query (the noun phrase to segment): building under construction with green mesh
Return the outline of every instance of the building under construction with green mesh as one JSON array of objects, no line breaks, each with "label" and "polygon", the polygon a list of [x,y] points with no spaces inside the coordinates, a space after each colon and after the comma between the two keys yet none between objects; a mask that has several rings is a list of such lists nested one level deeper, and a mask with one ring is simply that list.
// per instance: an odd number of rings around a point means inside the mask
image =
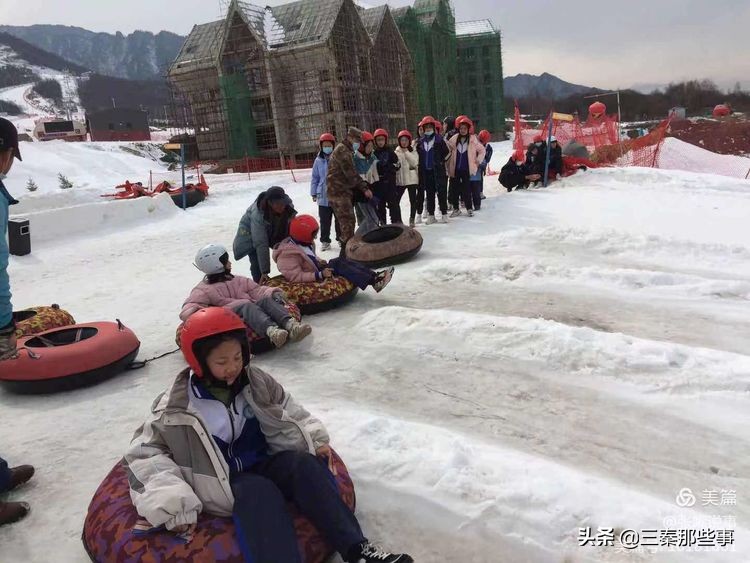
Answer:
[{"label": "building under construction with green mesh", "polygon": [[169,71],[168,79],[184,122],[194,129],[200,158],[204,160],[235,159],[261,156],[295,160],[311,157],[317,150],[320,133],[331,132],[341,139],[351,125],[365,129],[386,128],[395,133],[417,119],[414,71],[409,51],[387,6],[369,9],[360,8],[351,0],[302,0],[279,6],[262,8],[246,2],[232,0],[225,5],[226,15],[222,20],[194,27]]},{"label": "building under construction with green mesh", "polygon": [[393,10],[393,14],[411,54],[415,72],[419,113],[432,115],[441,119],[447,115],[467,114],[480,126],[500,135],[505,125],[503,101],[501,35],[489,20],[456,23],[451,0],[416,0],[413,6]]}]

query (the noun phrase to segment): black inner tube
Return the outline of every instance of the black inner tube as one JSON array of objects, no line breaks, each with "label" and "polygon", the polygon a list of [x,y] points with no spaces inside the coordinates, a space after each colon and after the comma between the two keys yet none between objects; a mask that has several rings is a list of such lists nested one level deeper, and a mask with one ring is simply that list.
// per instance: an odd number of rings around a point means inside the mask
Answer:
[{"label": "black inner tube", "polygon": [[401,236],[405,228],[398,226],[387,226],[385,227],[381,227],[362,236],[362,240],[366,243],[371,244],[376,244],[389,242],[394,240]]},{"label": "black inner tube", "polygon": [[18,323],[28,320],[34,317],[38,314],[37,311],[31,310],[22,310],[24,311],[13,312],[12,316],[14,321]]}]

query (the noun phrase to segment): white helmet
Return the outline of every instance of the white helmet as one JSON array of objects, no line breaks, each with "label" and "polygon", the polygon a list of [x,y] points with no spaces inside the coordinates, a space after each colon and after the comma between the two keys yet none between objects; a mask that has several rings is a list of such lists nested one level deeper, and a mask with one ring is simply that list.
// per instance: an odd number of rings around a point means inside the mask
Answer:
[{"label": "white helmet", "polygon": [[551,143],[553,142],[557,142],[557,138],[553,135],[550,137],[550,141]]},{"label": "white helmet", "polygon": [[220,261],[221,257],[228,253],[224,246],[217,244],[209,244],[198,251],[195,258],[195,266],[201,271],[207,275],[218,274],[225,271],[225,265]]}]

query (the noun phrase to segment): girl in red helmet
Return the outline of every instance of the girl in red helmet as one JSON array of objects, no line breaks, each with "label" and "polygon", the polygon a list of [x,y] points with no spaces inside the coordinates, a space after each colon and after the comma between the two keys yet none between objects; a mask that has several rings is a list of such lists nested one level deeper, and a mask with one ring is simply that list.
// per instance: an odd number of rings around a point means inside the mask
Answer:
[{"label": "girl in red helmet", "polygon": [[279,270],[287,281],[294,283],[307,283],[322,282],[334,276],[342,276],[364,291],[370,285],[378,292],[382,291],[391,280],[394,272],[393,267],[377,272],[350,260],[340,257],[327,262],[316,255],[314,242],[318,235],[319,226],[315,218],[309,215],[303,215],[295,218],[290,226],[290,237],[278,245],[274,251],[273,256]]},{"label": "girl in red helmet", "polygon": [[261,563],[301,563],[296,534],[286,502],[293,502],[347,562],[412,563],[408,555],[388,553],[370,543],[364,536],[356,517],[340,497],[332,476],[334,469],[328,434],[323,424],[300,405],[273,377],[250,364],[251,355],[242,320],[226,308],[205,308],[189,318],[181,335],[181,347],[189,367],[180,373],[170,387],[157,397],[144,424],[135,433],[124,461],[129,478],[131,498],[139,514],[155,528],[163,527],[190,539],[202,512],[233,518],[237,539],[246,561]]},{"label": "girl in red helmet", "polygon": [[480,164],[484,161],[486,150],[474,134],[470,134],[473,123],[468,117],[462,116],[457,119],[456,124],[459,133],[447,142],[451,152],[447,164],[448,175],[454,179],[456,185],[452,201],[453,209],[451,217],[462,215],[459,205],[459,196],[463,201],[469,217],[473,216],[473,200],[471,192],[470,179],[478,172]]},{"label": "girl in red helmet", "polygon": [[415,223],[421,223],[424,204],[424,189],[419,187],[419,156],[413,146],[411,133],[406,129],[398,133],[398,146],[395,151],[400,163],[400,167],[397,173],[396,184],[401,193],[408,191],[410,206],[410,214],[409,225],[413,228]]},{"label": "girl in red helmet", "polygon": [[354,200],[354,208],[358,226],[355,235],[361,236],[379,227],[380,221],[377,211],[380,201],[379,197],[374,194],[375,187],[380,179],[378,171],[377,160],[375,153],[374,137],[369,131],[362,131],[362,143],[354,154],[354,160],[355,168],[362,179],[366,181],[372,193],[369,199],[359,193],[355,193]]},{"label": "girl in red helmet", "polygon": [[514,189],[525,189],[531,183],[541,179],[541,175],[534,173],[524,161],[524,151],[521,149],[515,151],[506,164],[501,170],[499,177],[499,181],[510,193]]},{"label": "girl in red helmet", "polygon": [[239,315],[248,327],[258,334],[267,336],[277,348],[283,347],[290,338],[294,343],[308,336],[312,330],[309,324],[297,322],[284,306],[283,292],[276,288],[259,285],[249,278],[241,276],[234,276],[231,272],[232,267],[227,250],[222,245],[210,244],[197,251],[194,264],[206,277],[192,290],[188,298],[184,303],[180,315],[181,320],[186,321],[199,311],[209,307],[224,307]]},{"label": "girl in red helmet", "polygon": [[[312,170],[311,188],[310,192],[314,203],[317,203],[321,226],[321,250],[325,251],[330,249],[331,245],[331,225],[334,218],[333,211],[328,202],[327,189],[327,183],[328,163],[331,155],[334,149],[336,138],[330,133],[325,133],[319,137],[320,151],[314,162]],[[335,221],[336,240],[340,240],[340,229],[338,221]]]},{"label": "girl in red helmet", "polygon": [[389,211],[391,224],[402,224],[402,219],[400,203],[403,191],[397,190],[397,174],[401,166],[400,161],[394,150],[388,145],[389,135],[385,129],[380,128],[374,132],[375,148],[374,154],[377,159],[377,167],[379,178],[372,191],[380,201],[377,209],[381,226],[387,224],[386,208]]},{"label": "girl in red helmet", "polygon": [[441,215],[441,223],[447,223],[447,182],[445,161],[450,156],[450,151],[443,137],[436,133],[436,120],[431,116],[425,116],[420,123],[424,130],[424,134],[419,140],[416,147],[419,157],[419,176],[425,190],[427,213],[428,211],[427,225],[433,224],[437,222],[435,215],[436,207],[436,195]]},{"label": "girl in red helmet", "polygon": [[485,156],[483,160],[479,165],[477,173],[470,178],[470,184],[473,207],[476,211],[481,210],[481,202],[485,198],[483,194],[483,183],[489,163],[493,154],[493,150],[490,144],[491,134],[486,130],[482,130],[477,137],[479,141],[485,149]]}]

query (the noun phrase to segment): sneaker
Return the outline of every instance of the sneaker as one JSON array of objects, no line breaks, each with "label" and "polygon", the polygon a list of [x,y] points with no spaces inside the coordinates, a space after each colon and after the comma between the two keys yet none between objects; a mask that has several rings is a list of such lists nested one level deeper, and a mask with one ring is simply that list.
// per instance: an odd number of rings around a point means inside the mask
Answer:
[{"label": "sneaker", "polygon": [[395,269],[394,267],[391,267],[378,273],[376,281],[373,285],[373,287],[377,293],[380,293],[390,282],[393,276]]},{"label": "sneaker", "polygon": [[[29,505],[24,502],[0,502],[0,526],[16,522],[24,518],[29,513],[30,509]],[[378,561],[377,559],[373,559],[372,561]],[[371,561],[369,560],[365,559],[365,561]],[[382,561],[388,561],[387,559]]]},{"label": "sneaker", "polygon": [[415,228],[415,220],[414,222],[413,220],[409,222],[409,227],[411,228]]},{"label": "sneaker", "polygon": [[431,225],[436,223],[437,221],[434,215],[429,215],[425,223],[427,225]]},{"label": "sneaker", "polygon": [[485,200],[486,198],[486,196],[482,193],[480,197],[481,200]]},{"label": "sneaker", "polygon": [[447,224],[448,222],[448,220],[446,214],[444,214],[441,216],[440,223]]},{"label": "sneaker", "polygon": [[416,224],[421,224],[423,219],[421,215],[417,215],[416,218]]},{"label": "sneaker", "polygon": [[285,345],[290,334],[285,330],[275,325],[274,325],[267,328],[266,334],[276,348],[280,348]]},{"label": "sneaker", "polygon": [[474,215],[474,214],[473,210],[469,209],[468,211],[467,209],[467,213],[468,217],[473,217]]},{"label": "sneaker", "polygon": [[454,218],[460,216],[461,214],[461,213],[460,209],[454,209],[450,214],[450,218]]},{"label": "sneaker", "polygon": [[331,246],[331,243],[327,242],[325,242],[321,244],[321,251],[326,251],[330,250]]},{"label": "sneaker", "polygon": [[396,554],[388,552],[378,546],[367,541],[359,545],[359,553],[358,558],[353,560],[357,563],[413,563],[413,558],[406,554]]},{"label": "sneaker", "polygon": [[287,324],[285,328],[289,335],[289,339],[293,342],[297,342],[305,338],[311,333],[312,329],[310,325],[306,323],[301,323],[295,320],[296,319],[291,319]]},{"label": "sneaker", "polygon": [[9,484],[6,491],[10,491],[30,480],[35,471],[33,466],[29,465],[22,465],[11,469],[10,472]]}]

